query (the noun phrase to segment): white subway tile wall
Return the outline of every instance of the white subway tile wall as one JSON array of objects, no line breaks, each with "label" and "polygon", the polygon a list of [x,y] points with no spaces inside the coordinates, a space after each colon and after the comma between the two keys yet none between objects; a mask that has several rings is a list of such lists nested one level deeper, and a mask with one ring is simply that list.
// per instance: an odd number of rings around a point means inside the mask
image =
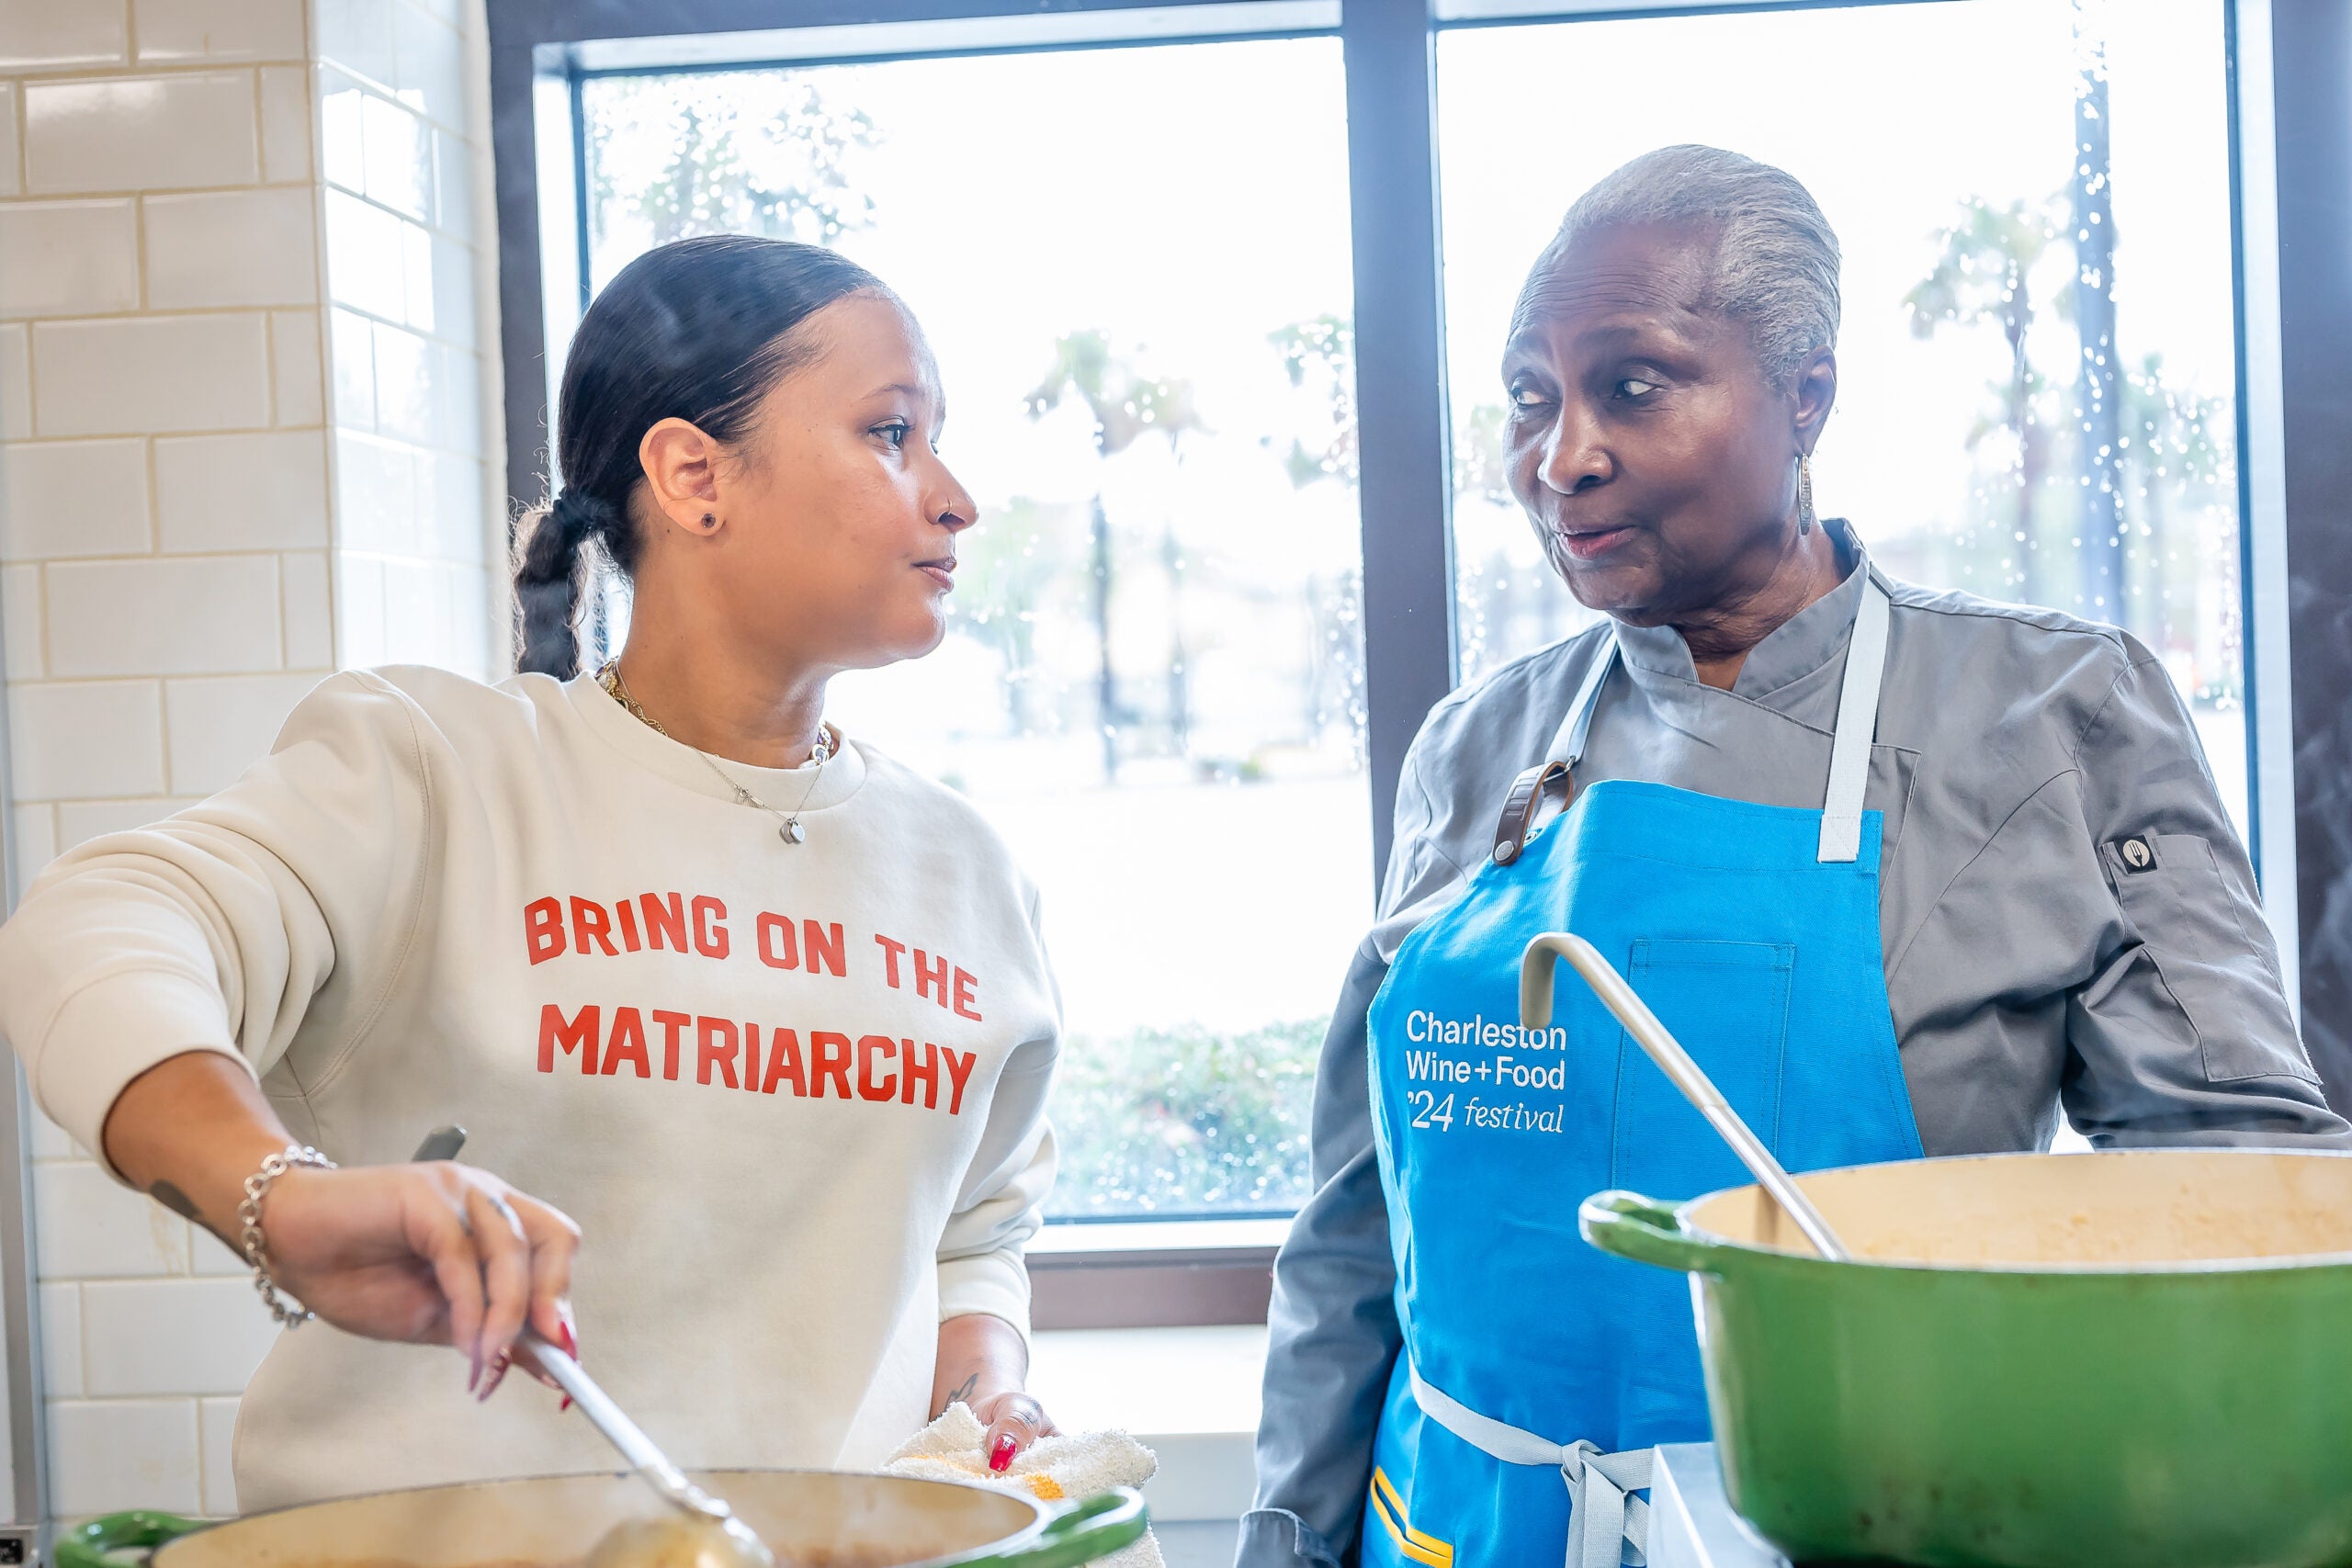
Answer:
[{"label": "white subway tile wall", "polygon": [[467,30],[478,30],[473,9],[410,0],[317,0],[320,107],[318,163],[325,186],[323,237],[336,490],[336,634],[341,662],[418,661],[476,669],[503,661],[491,627],[504,625],[503,507],[492,490],[492,436],[483,389],[488,375],[478,303],[493,261],[490,219],[473,205],[484,156],[486,93],[468,77]]},{"label": "white subway tile wall", "polygon": [[56,4],[54,0],[0,0],[0,69],[14,73],[74,67],[117,65],[127,62],[127,17],[119,6]]},{"label": "white subway tile wall", "polygon": [[264,753],[293,708],[318,682],[319,676],[304,672],[173,681],[166,682],[166,740],[169,774],[175,794],[201,797],[225,787]]},{"label": "white subway tile wall", "polygon": [[159,439],[153,446],[159,543],[164,551],[176,553],[322,548],[329,543],[325,441],[320,430],[307,429]]},{"label": "white subway tile wall", "polygon": [[300,59],[305,51],[305,28],[301,0],[133,0],[137,58],[142,65]]},{"label": "white subway tile wall", "polygon": [[21,149],[17,105],[19,85],[12,81],[0,81],[0,197],[13,197],[22,193]]},{"label": "white subway tile wall", "polygon": [[209,309],[224,307],[314,304],[317,299],[314,216],[310,190],[303,185],[148,197],[145,201],[148,303],[154,309]]},{"label": "white subway tile wall", "polygon": [[40,1271],[44,1280],[69,1278],[84,1280],[187,1276],[192,1269],[188,1224],[143,1196],[116,1182],[94,1162],[76,1159],[37,1162],[35,1185]]},{"label": "white subway tile wall", "polygon": [[[18,888],[50,858],[93,838],[158,819],[229,784],[262,752],[300,697],[337,666],[413,660],[495,678],[505,663],[502,467],[483,349],[495,340],[481,0],[0,0],[0,586]],[[53,1509],[63,1517],[138,1506],[220,1515],[235,1509],[230,1455],[239,1393],[275,1334],[232,1251],[111,1179],[53,1123],[36,1116],[32,1150]]]},{"label": "white subway tile wall", "polygon": [[51,442],[13,442],[0,448],[0,558],[14,560],[145,554],[154,547],[151,528],[146,442],[133,438]]},{"label": "white subway tile wall", "polygon": [[11,682],[8,695],[12,784],[15,799],[23,803],[152,795],[164,794],[160,682],[153,681]]},{"label": "white subway tile wall", "polygon": [[270,313],[275,424],[283,427],[315,427],[324,421],[324,380],[319,317],[316,310],[280,310]]},{"label": "white subway tile wall", "polygon": [[82,1286],[82,1330],[86,1391],[91,1397],[239,1394],[280,1331],[273,1320],[260,1311],[251,1283],[238,1277],[90,1282]]},{"label": "white subway tile wall", "polygon": [[199,1401],[199,1437],[203,1480],[202,1512],[216,1517],[237,1512],[232,1475],[232,1444],[239,1401],[234,1397],[213,1397]]},{"label": "white subway tile wall", "polygon": [[138,828],[165,818],[194,800],[160,796],[59,802],[55,807],[54,852],[60,853],[105,834]]},{"label": "white subway tile wall", "polygon": [[31,324],[34,372],[33,415],[39,434],[51,436],[170,433],[258,427],[268,423],[266,317],[258,311],[234,313],[38,321]]},{"label": "white subway tile wall", "polygon": [[[18,679],[37,678],[45,671],[43,654],[43,611],[40,570],[32,565],[0,566],[0,628],[5,628],[5,669]],[[5,518],[9,501],[0,493],[0,518]]]},{"label": "white subway tile wall", "polygon": [[0,323],[0,440],[14,441],[28,439],[31,431],[28,329],[25,323]]},{"label": "white subway tile wall", "polygon": [[282,639],[277,621],[278,588],[275,557],[253,555],[54,563],[47,569],[51,673],[62,678],[268,670],[277,667]]},{"label": "white subway tile wall", "polygon": [[168,1399],[51,1400],[49,1420],[51,1506],[61,1517],[85,1516],[121,1507],[123,1495],[136,1493],[144,1506],[192,1514],[202,1508],[203,1488],[198,1438],[198,1403],[191,1398]]},{"label": "white subway tile wall", "polygon": [[0,209],[0,310],[13,316],[89,314],[135,310],[140,301],[136,204],[126,197],[83,201],[18,202]]},{"label": "white subway tile wall", "polygon": [[[28,80],[24,93],[26,184],[35,193],[152,190],[252,185],[259,178],[257,84],[250,72],[207,72],[70,81]],[[63,10],[96,7],[66,6]]]},{"label": "white subway tile wall", "polygon": [[66,1280],[40,1284],[38,1294],[41,1330],[44,1379],[47,1393],[53,1398],[80,1398],[84,1393],[80,1307],[82,1285],[77,1281]]}]

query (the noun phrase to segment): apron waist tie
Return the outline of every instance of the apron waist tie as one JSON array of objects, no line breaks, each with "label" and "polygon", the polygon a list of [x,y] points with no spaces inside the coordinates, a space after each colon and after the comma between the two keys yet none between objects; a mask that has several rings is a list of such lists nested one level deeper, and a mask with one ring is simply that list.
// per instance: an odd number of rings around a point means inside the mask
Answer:
[{"label": "apron waist tie", "polygon": [[1535,1467],[1557,1467],[1566,1484],[1571,1504],[1570,1535],[1564,1568],[1619,1568],[1620,1563],[1645,1564],[1650,1504],[1629,1494],[1650,1487],[1655,1449],[1604,1453],[1590,1440],[1579,1440],[1564,1446],[1476,1412],[1427,1382],[1408,1362],[1411,1392],[1422,1412],[1458,1438],[1502,1462]]}]

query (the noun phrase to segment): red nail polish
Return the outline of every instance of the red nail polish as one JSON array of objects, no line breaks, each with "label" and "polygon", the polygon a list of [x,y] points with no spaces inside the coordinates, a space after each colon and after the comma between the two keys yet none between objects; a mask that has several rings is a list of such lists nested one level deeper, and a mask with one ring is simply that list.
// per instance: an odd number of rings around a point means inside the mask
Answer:
[{"label": "red nail polish", "polygon": [[560,1343],[567,1355],[576,1361],[579,1358],[575,1332],[567,1314],[560,1325]]},{"label": "red nail polish", "polygon": [[559,1410],[560,1414],[568,1411],[571,1406],[573,1402],[568,1393],[560,1400]]},{"label": "red nail polish", "polygon": [[999,1435],[989,1458],[989,1466],[991,1472],[1002,1472],[1008,1470],[1013,1460],[1017,1447],[1016,1439],[1011,1433]]}]

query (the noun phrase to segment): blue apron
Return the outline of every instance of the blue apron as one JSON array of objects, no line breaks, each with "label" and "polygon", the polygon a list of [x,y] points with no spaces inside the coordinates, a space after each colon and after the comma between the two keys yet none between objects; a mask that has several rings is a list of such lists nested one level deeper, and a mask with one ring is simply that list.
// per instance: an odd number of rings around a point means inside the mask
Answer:
[{"label": "blue apron", "polygon": [[[1580,1200],[1611,1187],[1676,1201],[1750,1179],[1735,1157],[1580,982],[1563,976],[1553,1028],[1530,1034],[1517,1023],[1520,955],[1532,937],[1560,929],[1584,936],[1611,961],[1787,1168],[1806,1170],[1920,1156],[1885,993],[1878,906],[1882,814],[1862,808],[1889,617],[1884,591],[1867,581],[1849,647],[1823,811],[1766,807],[1629,780],[1594,783],[1548,826],[1527,832],[1524,778],[1511,803],[1522,815],[1456,901],[1406,939],[1369,1015],[1373,1107],[1404,1337],[1379,1427],[1361,1553],[1366,1564],[1521,1565],[1563,1559],[1573,1568],[1643,1562],[1650,1449],[1710,1437],[1689,1284],[1680,1276],[1609,1257],[1581,1242],[1576,1228]],[[1613,643],[1577,695],[1541,776],[1572,781],[1594,706],[1617,658]]]}]

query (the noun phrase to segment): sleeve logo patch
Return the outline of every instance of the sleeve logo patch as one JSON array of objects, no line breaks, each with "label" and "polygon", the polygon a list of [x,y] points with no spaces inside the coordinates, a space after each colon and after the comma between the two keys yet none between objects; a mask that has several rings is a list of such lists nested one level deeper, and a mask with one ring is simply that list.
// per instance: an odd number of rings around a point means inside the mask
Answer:
[{"label": "sleeve logo patch", "polygon": [[2114,840],[2113,846],[2126,873],[2132,874],[2145,874],[2158,868],[2152,835],[2143,834]]}]

